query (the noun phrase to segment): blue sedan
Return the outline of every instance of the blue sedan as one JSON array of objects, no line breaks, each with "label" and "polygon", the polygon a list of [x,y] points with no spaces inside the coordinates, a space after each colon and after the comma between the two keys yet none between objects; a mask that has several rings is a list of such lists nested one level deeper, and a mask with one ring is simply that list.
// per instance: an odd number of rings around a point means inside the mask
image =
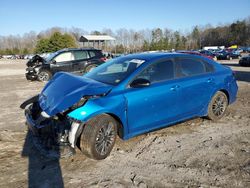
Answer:
[{"label": "blue sedan", "polygon": [[[83,76],[78,76],[62,72],[55,74],[51,81],[50,80],[40,94],[29,99],[20,106],[25,109],[27,124],[32,132],[39,138],[43,140],[41,143],[46,143],[46,139],[54,140],[53,145],[69,147],[72,154],[77,145],[88,157],[99,160],[106,158],[110,153],[115,143],[117,135],[123,139],[128,139],[137,135],[141,134],[177,123],[195,117],[206,117],[212,120],[217,120],[223,117],[228,105],[235,101],[238,89],[234,75],[231,69],[204,57],[187,54],[171,53],[140,53],[116,58],[100,66]],[[49,130],[54,133],[49,135],[43,129]],[[49,150],[48,144],[45,144],[47,149]]]}]

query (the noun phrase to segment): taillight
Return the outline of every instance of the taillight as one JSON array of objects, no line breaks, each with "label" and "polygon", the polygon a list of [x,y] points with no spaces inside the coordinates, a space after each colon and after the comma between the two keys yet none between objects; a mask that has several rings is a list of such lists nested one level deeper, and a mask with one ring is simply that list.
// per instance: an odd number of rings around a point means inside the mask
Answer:
[{"label": "taillight", "polygon": [[108,60],[104,57],[101,57],[103,58],[100,58],[100,61],[106,62],[104,61]]}]

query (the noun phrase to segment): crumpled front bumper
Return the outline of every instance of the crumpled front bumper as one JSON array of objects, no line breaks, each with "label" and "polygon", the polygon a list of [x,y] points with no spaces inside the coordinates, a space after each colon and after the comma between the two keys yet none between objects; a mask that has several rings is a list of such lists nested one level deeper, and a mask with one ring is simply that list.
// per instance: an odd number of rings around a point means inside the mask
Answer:
[{"label": "crumpled front bumper", "polygon": [[25,109],[26,124],[31,132],[32,132],[34,136],[38,136],[38,131],[39,129],[34,120],[33,120],[29,109]]},{"label": "crumpled front bumper", "polygon": [[38,151],[43,155],[49,158],[59,159],[60,158],[68,157],[74,154],[75,152],[73,147],[71,147],[69,142],[60,142],[61,137],[55,125],[52,120],[52,122],[48,124],[41,122],[49,122],[49,120],[44,117],[40,117],[36,120],[33,119],[30,107],[25,109],[26,123],[28,127],[29,131],[31,131],[32,140],[33,144]]},{"label": "crumpled front bumper", "polygon": [[37,74],[33,68],[29,67],[26,69],[26,71],[25,75],[27,80],[31,80],[32,81],[37,80],[38,75]]},{"label": "crumpled front bumper", "polygon": [[36,72],[34,67],[28,67],[27,69],[26,67],[26,71],[25,75],[27,80],[31,80],[32,81],[37,80],[38,74],[37,76],[37,72]]}]

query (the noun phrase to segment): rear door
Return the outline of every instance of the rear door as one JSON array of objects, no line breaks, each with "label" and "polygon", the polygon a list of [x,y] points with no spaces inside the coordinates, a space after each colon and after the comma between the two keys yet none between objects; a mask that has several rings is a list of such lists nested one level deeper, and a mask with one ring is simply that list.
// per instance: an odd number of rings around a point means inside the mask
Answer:
[{"label": "rear door", "polygon": [[148,86],[141,88],[129,88],[125,91],[124,95],[127,101],[127,116],[129,128],[129,132],[144,132],[153,128],[155,128],[167,122],[168,121],[172,121],[178,113],[179,106],[178,93],[178,85],[175,80],[174,69],[174,62],[170,60],[160,62],[156,63],[150,65],[144,70],[134,79],[143,78],[148,80],[152,83]]},{"label": "rear door", "polygon": [[213,71],[213,66],[210,64],[200,59],[192,58],[178,58],[175,60],[177,67],[177,77],[179,78],[180,88],[180,102],[181,106],[180,110],[184,118],[191,116],[195,114],[199,114],[207,105],[210,99],[215,85]]},{"label": "rear door", "polygon": [[85,50],[76,50],[78,51],[73,51],[74,59],[74,61],[72,63],[72,67],[74,72],[83,72],[87,63],[87,62],[89,58],[88,52]]},{"label": "rear door", "polygon": [[55,60],[55,63],[51,63],[51,70],[54,72],[63,71],[67,72],[71,72],[72,70],[72,62],[74,59],[74,57],[72,53],[70,52],[63,52],[61,53],[54,58],[53,60]]}]

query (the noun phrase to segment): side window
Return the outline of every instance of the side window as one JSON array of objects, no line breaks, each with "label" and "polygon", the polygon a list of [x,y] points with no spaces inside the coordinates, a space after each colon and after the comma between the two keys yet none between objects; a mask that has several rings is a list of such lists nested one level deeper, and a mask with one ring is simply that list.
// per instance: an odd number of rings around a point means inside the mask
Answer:
[{"label": "side window", "polygon": [[201,61],[195,59],[187,58],[180,58],[176,60],[176,63],[178,63],[178,67],[177,72],[178,77],[184,77],[193,76],[205,73],[207,72],[205,64]]},{"label": "side window", "polygon": [[89,54],[91,58],[95,56],[95,53],[93,51],[89,51]]},{"label": "side window", "polygon": [[57,56],[56,56],[54,60],[57,62],[71,61],[74,60],[73,54],[70,52],[66,52],[62,53]]},{"label": "side window", "polygon": [[97,50],[93,50],[95,51],[89,51],[89,54],[91,58],[94,57],[102,57],[103,56],[101,51]]},{"label": "side window", "polygon": [[174,63],[171,61],[165,61],[163,62],[155,63],[151,65],[148,67],[135,78],[143,78],[148,80],[152,83],[154,83],[167,80],[174,79]]},{"label": "side window", "polygon": [[88,57],[87,51],[73,51],[74,56],[75,60],[87,59]]},{"label": "side window", "polygon": [[203,61],[204,64],[206,69],[206,72],[213,72],[214,70],[214,66],[211,64],[207,62]]}]

